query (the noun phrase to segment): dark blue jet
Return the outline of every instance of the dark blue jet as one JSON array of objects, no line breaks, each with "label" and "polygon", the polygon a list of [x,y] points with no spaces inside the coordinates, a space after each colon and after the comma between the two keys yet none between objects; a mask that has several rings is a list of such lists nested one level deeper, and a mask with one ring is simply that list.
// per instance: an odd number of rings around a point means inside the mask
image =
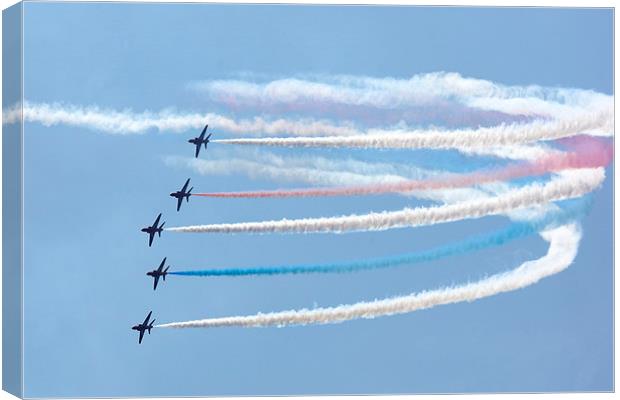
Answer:
[{"label": "dark blue jet", "polygon": [[190,179],[188,178],[181,190],[176,192],[170,193],[170,196],[177,198],[177,211],[179,211],[183,200],[185,197],[188,203],[189,201],[189,197],[191,196],[191,192],[193,189],[193,187],[188,190],[187,191],[188,184],[189,186]]},{"label": "dark blue jet", "polygon": [[160,213],[155,221],[151,226],[144,228],[141,229],[141,231],[149,234],[149,247],[151,247],[155,234],[157,233],[160,238],[161,236],[161,231],[162,233],[165,222],[163,222],[160,227],[158,225],[162,214]]},{"label": "dark blue jet", "polygon": [[164,258],[161,263],[157,269],[146,273],[148,274],[146,275],[153,277],[154,279],[154,283],[153,290],[156,290],[156,288],[158,284],[159,278],[162,277],[164,281],[167,274],[167,270],[171,267],[169,266],[164,269],[163,270],[166,260],[166,258]]},{"label": "dark blue jet", "polygon": [[212,134],[210,133],[205,139],[205,134],[208,127],[208,123],[204,128],[202,132],[199,137],[198,137],[188,140],[188,142],[193,144],[196,146],[195,157],[197,158],[199,154],[201,147],[203,143],[206,150],[207,149],[207,145]]},{"label": "dark blue jet", "polygon": [[134,325],[131,330],[134,330],[139,331],[139,345],[142,342],[145,331],[148,331],[149,335],[151,332],[151,330],[155,321],[155,319],[149,323],[149,320],[152,314],[152,310],[147,316],[143,323],[142,324]]}]

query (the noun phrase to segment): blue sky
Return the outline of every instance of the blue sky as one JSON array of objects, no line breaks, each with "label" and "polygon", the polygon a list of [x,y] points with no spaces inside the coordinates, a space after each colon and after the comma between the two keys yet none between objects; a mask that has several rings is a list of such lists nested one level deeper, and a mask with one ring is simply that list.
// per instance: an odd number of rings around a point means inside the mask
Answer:
[{"label": "blue sky", "polygon": [[[418,202],[397,196],[309,199],[235,200],[191,199],[178,214],[169,194],[191,176],[195,191],[269,189],[285,184],[238,175],[202,177],[187,169],[167,167],[162,158],[171,155],[191,156],[193,150],[185,141],[198,132],[114,136],[82,128],[28,123],[25,128],[25,396],[62,396],[236,395],[612,390],[612,169],[602,189],[595,193],[593,210],[583,221],[584,237],[575,263],[567,270],[527,288],[474,302],[440,307],[406,315],[332,325],[284,328],[192,330],[155,330],[140,347],[130,327],[152,310],[159,323],[305,307],[326,306],[397,295],[475,279],[545,255],[547,244],[537,237],[524,238],[505,246],[412,267],[344,275],[206,279],[171,277],[154,293],[145,274],[166,256],[174,269],[322,262],[396,254],[421,250],[507,225],[507,218],[493,217],[422,228],[339,235],[187,235],[166,233],[149,249],[140,230],[162,211],[168,226],[346,214],[398,209]],[[189,82],[253,75],[276,78],[308,73],[406,77],[423,72],[450,71],[507,84],[576,87],[612,94],[612,10],[293,6],[25,3],[24,58],[25,97],[31,101],[72,103],[138,111],[168,108],[207,112],[211,107],[200,94],[188,89]],[[417,160],[413,153],[376,151],[366,155],[358,151],[344,154],[387,162]],[[459,155],[428,153],[421,156],[427,165],[459,162],[478,163]],[[302,153],[338,158],[343,151],[306,150]],[[282,150],[284,154],[297,155],[300,150]]]}]

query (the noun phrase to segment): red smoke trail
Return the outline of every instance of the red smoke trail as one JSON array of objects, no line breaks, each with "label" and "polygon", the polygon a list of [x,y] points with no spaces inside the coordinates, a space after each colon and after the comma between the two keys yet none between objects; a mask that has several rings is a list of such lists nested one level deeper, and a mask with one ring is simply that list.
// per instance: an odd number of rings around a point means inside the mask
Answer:
[{"label": "red smoke trail", "polygon": [[339,187],[260,191],[197,193],[193,196],[228,198],[265,198],[335,196],[372,195],[388,193],[400,193],[418,190],[427,190],[464,187],[473,185],[515,179],[530,176],[538,176],[567,169],[600,167],[609,164],[613,157],[613,147],[609,141],[588,136],[578,136],[557,141],[566,147],[569,152],[547,156],[533,162],[508,166],[500,169],[488,170],[435,180],[413,180],[396,183],[378,184]]}]

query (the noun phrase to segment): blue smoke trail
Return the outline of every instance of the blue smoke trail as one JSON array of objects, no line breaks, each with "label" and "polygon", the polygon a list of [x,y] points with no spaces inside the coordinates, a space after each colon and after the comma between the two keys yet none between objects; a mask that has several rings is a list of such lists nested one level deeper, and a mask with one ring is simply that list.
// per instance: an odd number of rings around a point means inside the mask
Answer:
[{"label": "blue smoke trail", "polygon": [[306,264],[290,266],[274,266],[242,268],[213,269],[169,272],[170,275],[191,276],[247,276],[318,273],[343,273],[385,268],[430,261],[504,244],[513,240],[534,234],[545,229],[559,226],[580,218],[590,210],[593,197],[589,195],[580,199],[563,201],[564,207],[560,210],[550,212],[538,220],[527,222],[515,223],[505,229],[482,235],[472,237],[463,241],[423,251],[392,256],[348,262],[323,264]]}]

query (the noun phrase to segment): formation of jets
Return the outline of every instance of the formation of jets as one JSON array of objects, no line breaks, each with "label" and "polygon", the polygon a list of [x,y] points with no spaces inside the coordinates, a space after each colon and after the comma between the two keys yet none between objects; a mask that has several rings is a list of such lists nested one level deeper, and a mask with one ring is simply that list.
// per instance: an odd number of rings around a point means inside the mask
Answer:
[{"label": "formation of jets", "polygon": [[[159,214],[152,225],[142,228],[140,232],[144,232],[149,235],[148,244],[151,247],[156,234],[160,237],[164,227],[165,221],[160,224],[162,213]],[[153,290],[156,290],[160,277],[165,281],[170,266],[165,267],[167,257],[165,257],[161,262],[157,269],[147,272],[147,276],[153,277]],[[188,178],[182,188],[175,192],[170,193],[170,196],[177,199],[177,212],[179,211],[184,199],[189,203],[189,198],[192,194],[193,187],[188,189],[190,179]],[[138,341],[140,345],[146,332],[150,333],[156,319],[150,320],[152,314],[152,310],[147,316],[143,323],[135,325],[131,329],[139,332],[139,337]],[[187,141],[195,145],[195,157],[198,157],[202,144],[206,150],[207,145],[210,141],[211,133],[205,137],[208,127],[208,123],[204,128],[199,136]]]}]

